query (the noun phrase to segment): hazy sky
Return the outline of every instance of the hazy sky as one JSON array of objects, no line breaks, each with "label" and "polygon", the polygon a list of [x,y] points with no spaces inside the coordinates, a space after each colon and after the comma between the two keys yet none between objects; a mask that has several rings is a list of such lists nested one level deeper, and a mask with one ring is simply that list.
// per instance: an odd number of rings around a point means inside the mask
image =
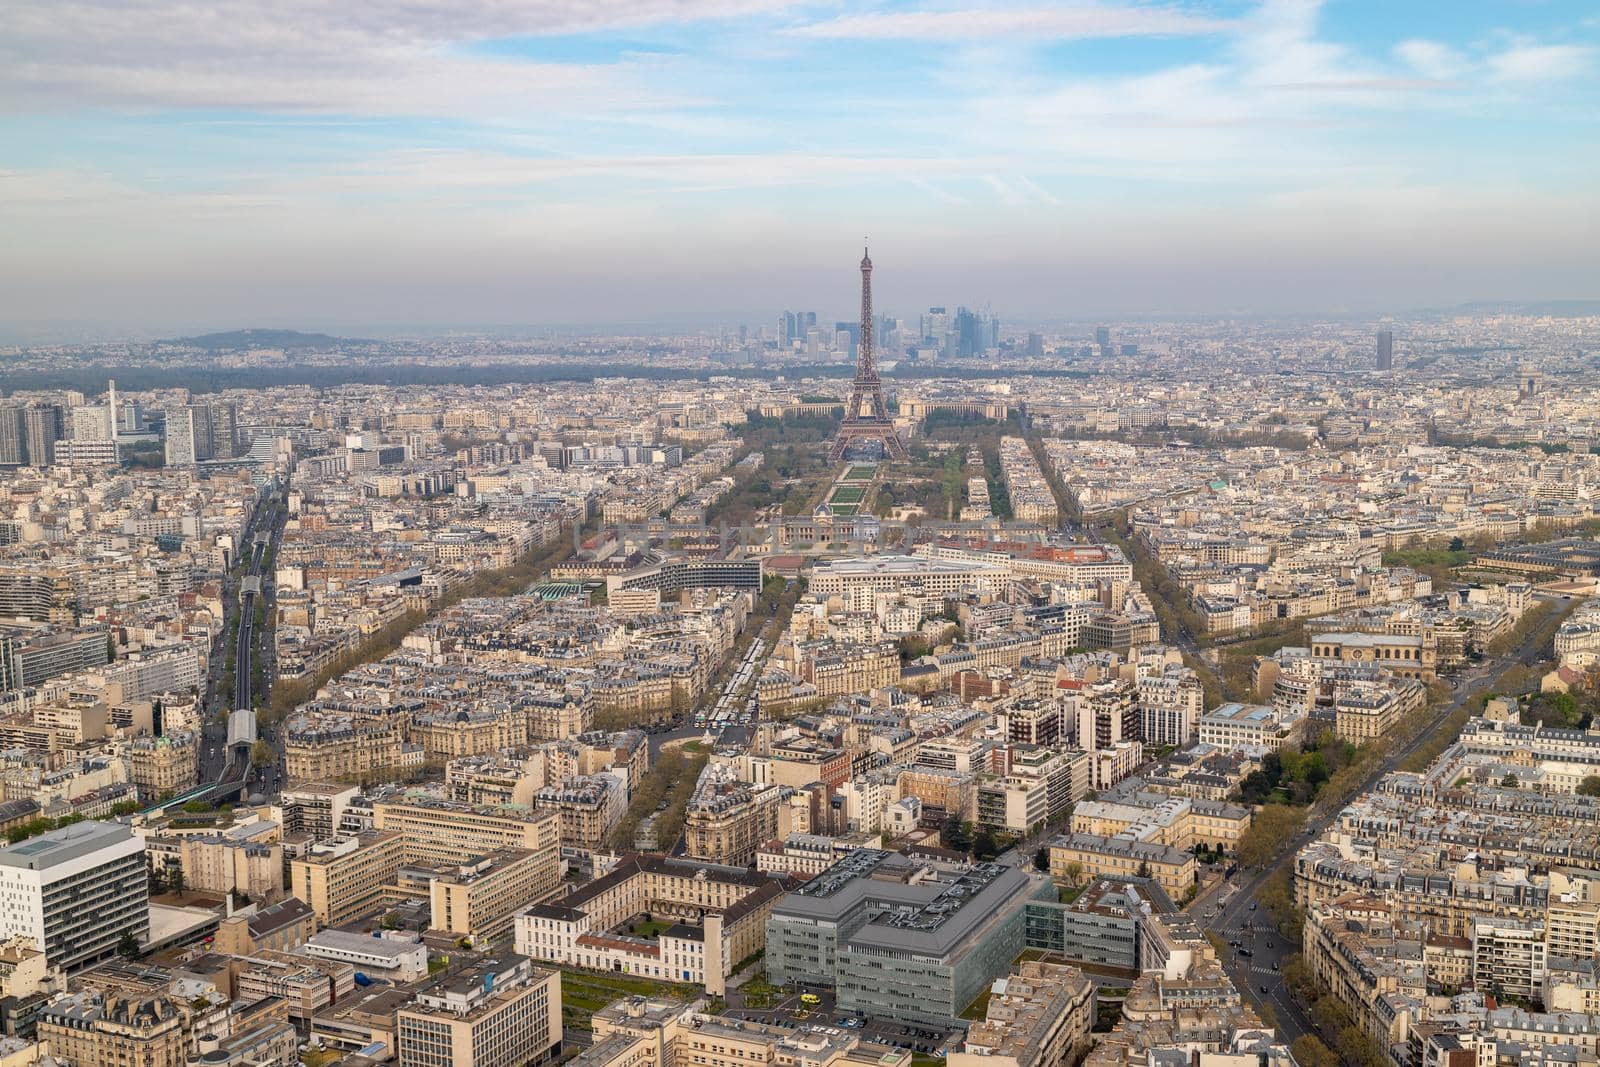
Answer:
[{"label": "hazy sky", "polygon": [[1231,310],[1395,310],[1478,299],[1600,298],[1600,12],[1591,1],[1040,3],[787,3],[775,0],[12,0],[0,7],[0,324],[86,323],[159,333],[214,326],[628,322],[669,315],[761,324],[785,306],[849,315],[862,236],[871,234],[881,307],[907,317],[929,303],[988,303],[1008,318]]}]

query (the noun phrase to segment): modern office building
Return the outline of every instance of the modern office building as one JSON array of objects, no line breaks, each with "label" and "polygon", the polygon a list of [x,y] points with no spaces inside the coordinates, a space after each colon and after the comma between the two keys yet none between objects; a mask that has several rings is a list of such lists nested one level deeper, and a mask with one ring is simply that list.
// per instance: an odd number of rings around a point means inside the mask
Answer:
[{"label": "modern office building", "polygon": [[491,808],[474,806],[417,794],[392,801],[377,801],[373,806],[374,829],[398,831],[404,839],[405,862],[448,866],[508,848],[538,852],[546,861],[548,880],[541,893],[554,889],[559,879],[559,845],[560,815],[556,810],[527,808],[511,805]]},{"label": "modern office building", "polygon": [[1392,330],[1380,330],[1377,335],[1376,356],[1376,365],[1378,370],[1383,371],[1391,370],[1393,366],[1394,339]]},{"label": "modern office building", "polygon": [[149,934],[149,900],[143,841],[126,826],[87,820],[0,849],[0,939],[26,935],[43,947],[49,966],[73,971],[114,956],[126,934],[142,944]]},{"label": "modern office building", "polygon": [[606,578],[608,595],[620,591],[643,590],[657,590],[663,598],[674,597],[686,589],[730,588],[759,592],[764,579],[762,559],[757,558],[732,560],[724,559],[674,559],[647,561],[633,570]]},{"label": "modern office building", "polygon": [[547,1062],[559,1056],[562,1042],[561,991],[558,972],[535,968],[527,957],[509,953],[454,972],[447,972],[418,991],[413,1003],[397,1013],[398,1067],[519,1067]]},{"label": "modern office building", "polygon": [[767,922],[766,960],[769,977],[776,984],[796,982],[835,987],[840,1009],[879,1018],[942,1025],[955,1017],[1003,974],[1025,946],[1025,905],[1031,900],[1056,900],[1055,886],[1041,874],[997,864],[944,864],[873,849],[860,849],[846,856],[826,872],[779,900]]},{"label": "modern office building", "polygon": [[290,866],[292,894],[309,905],[320,923],[326,926],[336,926],[376,911],[383,904],[383,887],[395,883],[404,853],[404,840],[400,833],[392,831],[373,831],[327,843],[315,844],[305,856],[293,859]]}]

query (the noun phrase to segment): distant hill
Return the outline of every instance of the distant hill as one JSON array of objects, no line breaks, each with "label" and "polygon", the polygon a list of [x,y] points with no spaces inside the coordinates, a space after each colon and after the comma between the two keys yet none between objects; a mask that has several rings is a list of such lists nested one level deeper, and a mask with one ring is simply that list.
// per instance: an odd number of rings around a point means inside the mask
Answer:
[{"label": "distant hill", "polygon": [[211,351],[243,349],[277,349],[292,350],[333,348],[343,345],[370,345],[378,342],[361,339],[341,338],[319,333],[307,333],[291,330],[267,329],[245,329],[177,339],[166,343],[188,347],[196,347]]}]

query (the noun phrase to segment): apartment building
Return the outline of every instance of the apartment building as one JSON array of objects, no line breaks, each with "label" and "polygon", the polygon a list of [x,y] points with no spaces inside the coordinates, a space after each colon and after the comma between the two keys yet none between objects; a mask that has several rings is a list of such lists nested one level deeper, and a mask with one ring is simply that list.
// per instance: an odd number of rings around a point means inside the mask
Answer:
[{"label": "apartment building", "polygon": [[329,841],[339,834],[344,812],[359,792],[356,786],[335,782],[307,782],[283,789],[280,799],[284,834],[306,834],[314,841]]},{"label": "apartment building", "polygon": [[1474,986],[1485,993],[1531,1000],[1541,996],[1546,972],[1546,934],[1543,922],[1490,918],[1474,920],[1472,928],[1473,976]]},{"label": "apartment building", "polygon": [[197,779],[199,736],[191,731],[173,731],[159,736],[141,735],[130,740],[125,750],[130,782],[134,783],[141,803],[153,803],[164,796],[171,796],[193,789]]},{"label": "apartment building", "polygon": [[1039,961],[1021,962],[1014,973],[995,982],[983,1018],[969,1026],[964,1043],[946,1057],[950,1067],[1064,1067],[1074,1062],[1079,1053],[1087,1047],[1095,1016],[1095,988],[1093,983],[1076,967]]},{"label": "apartment building", "polygon": [[707,766],[688,806],[685,823],[686,854],[692,858],[732,866],[745,866],[753,862],[761,845],[788,832],[784,798],[788,790],[775,784],[759,785],[737,780],[728,767]]},{"label": "apartment building", "polygon": [[37,1039],[48,1046],[52,1057],[79,1064],[136,1064],[140,1067],[187,1067],[189,1046],[184,1017],[177,1004],[165,996],[106,996],[86,991],[56,998],[39,1010],[36,1026]]}]

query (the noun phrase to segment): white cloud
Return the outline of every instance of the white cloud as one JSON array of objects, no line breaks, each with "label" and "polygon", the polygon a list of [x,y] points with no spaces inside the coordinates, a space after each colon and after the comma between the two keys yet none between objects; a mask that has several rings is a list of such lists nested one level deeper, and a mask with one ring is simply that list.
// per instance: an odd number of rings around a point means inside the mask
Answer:
[{"label": "white cloud", "polygon": [[955,10],[924,10],[848,15],[824,22],[801,25],[790,31],[796,35],[825,38],[902,39],[953,41],[963,42],[994,37],[1023,37],[1054,40],[1179,35],[1201,35],[1221,32],[1233,26],[1231,21],[1194,14],[1175,7],[1093,4],[1040,7],[996,8],[970,8]]},{"label": "white cloud", "polygon": [[1595,52],[1594,48],[1572,44],[1542,45],[1520,42],[1488,58],[1488,67],[1491,78],[1497,82],[1508,83],[1558,80],[1574,77],[1588,70]]},{"label": "white cloud", "polygon": [[1426,78],[1449,80],[1461,76],[1467,69],[1467,59],[1454,49],[1439,42],[1422,39],[1411,39],[1402,42],[1394,48],[1396,58]]},{"label": "white cloud", "polygon": [[19,1],[0,15],[0,106],[17,112],[79,106],[211,108],[419,115],[514,114],[547,109],[556,98],[568,106],[655,105],[660,92],[645,89],[638,75],[661,60],[647,56],[626,56],[613,63],[562,64],[474,54],[472,45],[491,40],[745,16],[788,6],[790,0],[542,0],[532,3],[499,3],[492,0],[362,0],[354,3],[296,0],[265,4],[250,0],[177,0],[135,5],[115,0]]}]

